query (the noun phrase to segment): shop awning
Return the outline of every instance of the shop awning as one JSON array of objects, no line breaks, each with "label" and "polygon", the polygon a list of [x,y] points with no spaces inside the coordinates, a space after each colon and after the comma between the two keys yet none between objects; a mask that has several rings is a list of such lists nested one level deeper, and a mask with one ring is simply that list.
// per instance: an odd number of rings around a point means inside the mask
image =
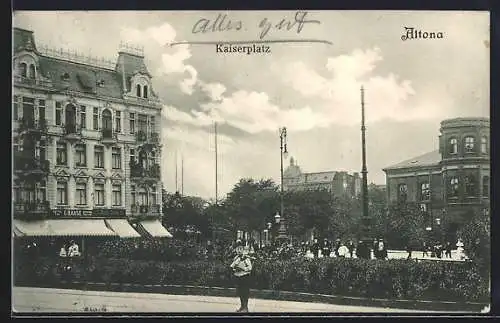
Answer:
[{"label": "shop awning", "polygon": [[138,226],[144,230],[147,234],[153,237],[164,238],[162,237],[171,238],[173,237],[171,233],[167,231],[167,229],[163,226],[159,220],[147,220],[145,221],[141,221]]},{"label": "shop awning", "polygon": [[13,220],[14,232],[18,232],[25,236],[118,236],[115,232],[107,228],[104,220],[90,219],[56,219],[32,221],[24,221],[15,219]]},{"label": "shop awning", "polygon": [[105,220],[105,221],[109,228],[113,231],[121,238],[134,238],[142,236],[130,225],[126,219],[107,219],[109,220]]}]

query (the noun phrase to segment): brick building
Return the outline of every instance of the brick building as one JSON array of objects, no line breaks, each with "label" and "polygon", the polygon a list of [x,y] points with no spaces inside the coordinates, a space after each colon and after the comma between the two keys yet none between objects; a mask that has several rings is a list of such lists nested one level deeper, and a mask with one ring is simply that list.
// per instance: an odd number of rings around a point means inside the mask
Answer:
[{"label": "brick building", "polygon": [[284,190],[327,190],[336,196],[359,196],[361,189],[361,179],[358,173],[349,174],[348,172],[342,171],[333,171],[304,173],[292,157],[290,160],[290,165],[284,170],[283,177],[283,184]]},{"label": "brick building", "polygon": [[443,223],[453,232],[467,219],[467,215],[472,213],[489,215],[490,199],[490,123],[488,118],[456,118],[447,120],[441,122],[439,141],[439,149],[385,168],[387,194],[389,205],[404,201],[418,203],[427,219],[428,228],[432,228]]},{"label": "brick building", "polygon": [[161,194],[162,188],[160,166],[161,155],[160,144],[160,122],[162,105],[151,84],[151,76],[145,65],[143,54],[131,48],[120,48],[117,63],[93,60],[88,57],[37,47],[33,31],[15,28],[13,43],[13,108],[12,113],[13,135],[13,186],[14,234],[20,236],[49,236],[53,235],[82,236],[91,235],[133,237],[144,235],[156,237],[171,236],[161,224]]}]

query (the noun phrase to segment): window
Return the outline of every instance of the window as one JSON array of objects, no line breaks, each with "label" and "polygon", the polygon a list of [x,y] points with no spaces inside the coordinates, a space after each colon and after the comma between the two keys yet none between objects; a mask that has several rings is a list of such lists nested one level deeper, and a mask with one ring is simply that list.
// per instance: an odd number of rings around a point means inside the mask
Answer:
[{"label": "window", "polygon": [[485,153],[484,154],[488,153],[488,141],[486,136],[482,136],[484,137],[481,137],[481,153]]},{"label": "window", "polygon": [[85,183],[77,183],[76,186],[76,204],[79,205],[86,205],[87,203],[87,187]]},{"label": "window", "polygon": [[23,200],[22,196],[21,189],[20,187],[14,187],[13,194],[13,200],[16,202],[22,202]]},{"label": "window", "polygon": [[37,202],[42,202],[47,200],[46,196],[46,181],[42,181],[38,183],[36,187],[36,198]]},{"label": "window", "polygon": [[99,109],[96,107],[94,107],[93,110],[93,130],[99,130]]},{"label": "window", "polygon": [[134,149],[130,149],[130,164],[136,163],[135,162],[135,151]]},{"label": "window", "polygon": [[449,181],[449,196],[452,197],[458,197],[459,189],[459,181],[458,177],[451,177]]},{"label": "window", "polygon": [[474,176],[470,175],[469,175],[465,177],[465,190],[466,196],[475,196],[476,194],[476,185]]},{"label": "window", "polygon": [[146,188],[140,188],[139,191],[139,204],[142,205],[148,205],[148,195],[146,190],[144,189]]},{"label": "window", "polygon": [[57,182],[57,204],[60,205],[67,205],[67,182]]},{"label": "window", "polygon": [[137,97],[141,97],[141,86],[138,84],[136,87],[136,95]]},{"label": "window", "polygon": [[34,202],[36,201],[35,192],[35,186],[31,184],[24,187],[24,189],[22,192],[24,202],[25,201],[30,202]]},{"label": "window", "polygon": [[36,70],[34,64],[30,64],[29,67],[29,73],[28,77],[31,79],[35,79],[36,77]]},{"label": "window", "polygon": [[62,106],[61,102],[56,102],[55,105],[55,121],[58,126],[62,125]]},{"label": "window", "polygon": [[115,169],[121,169],[121,149],[119,148],[113,147],[112,150],[112,168]]},{"label": "window", "polygon": [[475,140],[475,138],[470,136],[468,136],[464,138],[464,148],[466,153],[474,152]]},{"label": "window", "polygon": [[35,100],[32,98],[23,97],[22,100],[23,115],[23,119],[26,121],[30,120],[32,123],[34,120],[34,106]]},{"label": "window", "polygon": [[134,134],[135,132],[135,115],[134,113],[130,113],[129,116],[129,126],[130,130],[129,128],[131,134]]},{"label": "window", "polygon": [[58,141],[56,150],[57,158],[56,163],[57,161],[57,165],[67,165],[67,146],[65,142],[59,142]]},{"label": "window", "polygon": [[489,176],[484,176],[482,180],[482,193],[483,197],[489,197],[489,192],[490,188],[489,187],[490,180]]},{"label": "window", "polygon": [[407,197],[408,189],[407,190],[407,185],[403,183],[398,185],[398,199],[401,201],[405,201]]},{"label": "window", "polygon": [[98,206],[104,206],[105,204],[105,197],[104,184],[99,183],[95,183],[97,184],[94,184],[95,192],[95,205]]},{"label": "window", "polygon": [[156,126],[155,123],[155,118],[156,117],[152,116],[150,118],[150,129],[151,133],[154,133],[155,131]]},{"label": "window", "polygon": [[86,145],[84,144],[79,144],[75,145],[75,165],[78,167],[82,167],[86,166]]},{"label": "window", "polygon": [[86,108],[85,106],[81,106],[80,109],[80,125],[81,129],[86,129]]},{"label": "window", "polygon": [[18,113],[19,115],[19,106],[18,102],[19,98],[18,96],[13,96],[12,109],[13,114],[13,118],[14,120],[18,120],[19,118]]},{"label": "window", "polygon": [[40,159],[41,160],[46,160],[46,142],[42,140],[36,145],[35,150],[35,157]]},{"label": "window", "polygon": [[157,203],[157,191],[156,186],[154,186],[152,187],[151,198],[151,203],[152,205],[156,205]]},{"label": "window", "polygon": [[45,115],[46,101],[42,99],[39,99],[38,102],[38,120],[42,120],[45,121]]},{"label": "window", "polygon": [[139,131],[144,133],[145,135],[147,132],[147,115],[139,114],[138,117],[138,123]]},{"label": "window", "polygon": [[429,200],[431,196],[430,193],[430,186],[428,182],[424,182],[426,183],[421,183],[420,186],[421,200]]},{"label": "window", "polygon": [[427,209],[427,204],[423,203],[421,204],[420,205],[420,210],[423,212],[427,212],[428,208]]},{"label": "window", "polygon": [[449,153],[452,154],[456,154],[458,150],[458,146],[457,145],[458,143],[456,138],[451,138],[450,140]]},{"label": "window", "polygon": [[104,168],[104,148],[101,146],[94,146],[94,167],[97,168]]},{"label": "window", "polygon": [[148,98],[148,87],[146,84],[143,89],[143,96],[144,98]]},{"label": "window", "polygon": [[20,75],[23,77],[27,77],[27,65],[26,63],[22,63],[19,65],[20,71]]},{"label": "window", "polygon": [[115,131],[118,133],[122,132],[121,131],[121,113],[120,111],[116,111],[115,114]]},{"label": "window", "polygon": [[119,184],[115,185],[112,185],[112,190],[113,206],[121,206],[122,204],[122,197],[121,199],[122,194],[121,189],[121,185]]},{"label": "window", "polygon": [[131,204],[134,205],[135,205],[137,201],[136,198],[136,190],[135,185],[131,185]]}]

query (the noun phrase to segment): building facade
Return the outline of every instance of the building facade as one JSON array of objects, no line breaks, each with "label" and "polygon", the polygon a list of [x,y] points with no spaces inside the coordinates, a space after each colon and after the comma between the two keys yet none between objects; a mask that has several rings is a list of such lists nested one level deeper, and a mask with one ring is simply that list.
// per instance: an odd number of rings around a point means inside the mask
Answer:
[{"label": "building facade", "polygon": [[471,212],[489,215],[490,201],[490,123],[488,118],[457,118],[441,121],[439,141],[439,149],[405,161],[384,169],[386,176],[387,197],[390,205],[400,202],[412,202],[420,205],[423,215],[427,217],[427,224],[429,228],[441,223],[446,223],[452,231],[457,229],[465,221]]},{"label": "building facade", "polygon": [[161,102],[152,87],[151,76],[146,67],[143,54],[128,48],[120,48],[117,62],[113,66],[76,55],[46,48],[37,48],[33,32],[15,27],[13,43],[13,100],[12,104],[13,144],[13,194],[14,228],[19,235],[34,235],[33,230],[53,230],[55,234],[70,227],[84,235],[84,228],[108,235],[138,236],[142,233],[154,236],[169,236],[168,232],[161,226],[161,197],[162,187],[160,166],[161,154],[160,138]]},{"label": "building facade", "polygon": [[359,195],[361,191],[361,179],[358,173],[349,174],[348,172],[342,171],[333,171],[304,173],[296,162],[291,156],[289,165],[285,170],[283,174],[283,184],[284,190],[326,190],[331,192],[335,196],[342,196],[355,197]]}]

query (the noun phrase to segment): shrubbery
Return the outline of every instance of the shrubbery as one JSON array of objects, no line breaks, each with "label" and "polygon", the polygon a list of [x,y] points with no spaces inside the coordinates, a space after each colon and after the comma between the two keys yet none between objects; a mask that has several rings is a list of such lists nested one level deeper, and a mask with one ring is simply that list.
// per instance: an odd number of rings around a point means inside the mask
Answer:
[{"label": "shrubbery", "polygon": [[[483,301],[489,298],[488,282],[480,276],[473,263],[467,263],[396,260],[377,261],[379,260],[345,259],[334,258],[309,260],[302,259],[286,260],[256,260],[254,264],[252,289],[261,289],[291,291],[373,298],[442,300],[455,301]],[[87,278],[91,282],[181,285],[193,285],[217,287],[234,287],[235,283],[227,264],[219,262],[198,261],[194,262],[166,262],[100,258],[89,259]],[[37,259],[37,265],[28,261],[23,264],[15,261],[16,284],[36,286],[45,283],[56,282],[62,279],[57,269],[56,260],[46,259]],[[82,274],[75,266],[76,279],[81,280]]]}]

